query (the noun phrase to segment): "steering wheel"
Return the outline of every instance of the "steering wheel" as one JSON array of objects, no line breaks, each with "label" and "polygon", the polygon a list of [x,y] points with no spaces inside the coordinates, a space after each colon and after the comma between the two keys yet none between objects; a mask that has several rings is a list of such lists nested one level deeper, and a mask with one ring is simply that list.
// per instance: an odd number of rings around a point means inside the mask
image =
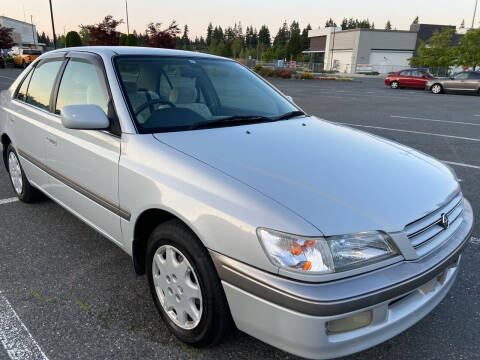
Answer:
[{"label": "steering wheel", "polygon": [[150,100],[149,100],[144,104],[139,107],[135,112],[135,115],[137,115],[143,111],[150,106],[154,104],[163,104],[168,105],[173,108],[177,107],[171,101],[162,99],[152,99]]}]

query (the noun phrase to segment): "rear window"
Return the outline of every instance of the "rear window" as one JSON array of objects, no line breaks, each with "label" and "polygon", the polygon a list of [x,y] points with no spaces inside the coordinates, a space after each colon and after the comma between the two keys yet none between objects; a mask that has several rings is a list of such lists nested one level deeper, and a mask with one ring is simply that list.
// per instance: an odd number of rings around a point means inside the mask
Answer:
[{"label": "rear window", "polygon": [[23,54],[26,55],[41,55],[41,51],[37,50],[23,50]]}]

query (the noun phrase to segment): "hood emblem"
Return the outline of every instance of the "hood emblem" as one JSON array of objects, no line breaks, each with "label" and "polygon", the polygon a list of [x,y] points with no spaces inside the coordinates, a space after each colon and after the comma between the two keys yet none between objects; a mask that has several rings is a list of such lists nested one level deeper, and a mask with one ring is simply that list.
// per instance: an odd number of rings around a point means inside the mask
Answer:
[{"label": "hood emblem", "polygon": [[444,230],[446,230],[448,229],[450,224],[449,223],[449,219],[447,214],[445,213],[444,212],[441,216],[440,223]]}]

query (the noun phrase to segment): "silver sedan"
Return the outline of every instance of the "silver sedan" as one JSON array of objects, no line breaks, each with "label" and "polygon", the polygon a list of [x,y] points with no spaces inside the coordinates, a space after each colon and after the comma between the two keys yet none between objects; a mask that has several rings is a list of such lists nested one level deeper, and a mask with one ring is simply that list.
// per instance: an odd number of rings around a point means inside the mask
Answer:
[{"label": "silver sedan", "polygon": [[464,71],[456,74],[449,78],[440,78],[429,80],[425,85],[425,89],[430,91],[435,94],[440,94],[446,92],[474,93],[480,95],[480,72],[468,71]]},{"label": "silver sedan", "polygon": [[5,165],[17,196],[24,202],[33,202],[43,192],[131,255],[136,274],[146,274],[160,316],[179,339],[196,347],[217,344],[233,326],[267,343],[299,356],[323,359],[351,354],[383,342],[414,324],[436,307],[453,285],[473,224],[473,212],[452,169],[431,157],[400,144],[305,114],[292,100],[236,61],[198,53],[131,47],[83,47],[46,52],[25,70],[2,97],[0,112],[0,131]]}]

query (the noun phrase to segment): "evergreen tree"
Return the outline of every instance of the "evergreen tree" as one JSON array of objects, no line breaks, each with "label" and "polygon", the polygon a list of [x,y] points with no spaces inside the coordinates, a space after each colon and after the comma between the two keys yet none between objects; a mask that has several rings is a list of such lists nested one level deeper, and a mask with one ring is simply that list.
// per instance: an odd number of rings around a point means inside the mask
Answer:
[{"label": "evergreen tree", "polygon": [[419,16],[416,16],[412,23],[413,24],[419,24]]},{"label": "evergreen tree", "polygon": [[326,28],[331,27],[337,27],[337,25],[331,17],[326,23],[325,26]]},{"label": "evergreen tree", "polygon": [[290,33],[289,28],[285,20],[274,39],[273,46],[276,47],[285,47],[290,37]]},{"label": "evergreen tree", "polygon": [[290,27],[289,35],[289,39],[286,47],[287,57],[291,60],[295,60],[299,54],[303,51],[303,45],[304,47],[303,39],[301,35],[300,28],[298,22],[293,21]]},{"label": "evergreen tree", "polygon": [[207,29],[206,44],[207,46],[211,46],[210,45],[212,39],[213,31],[213,26],[211,22],[210,22]]},{"label": "evergreen tree", "polygon": [[181,37],[182,43],[182,48],[187,50],[190,49],[190,40],[188,36],[189,31],[188,26],[189,25],[185,25],[184,28],[184,32],[182,38]]},{"label": "evergreen tree", "polygon": [[134,33],[127,35],[125,43],[126,46],[137,46],[138,44],[137,38]]},{"label": "evergreen tree", "polygon": [[390,31],[392,30],[392,26],[390,20],[388,20],[385,26],[385,30]]},{"label": "evergreen tree", "polygon": [[259,31],[258,36],[258,41],[264,45],[267,48],[271,46],[271,37],[270,32],[267,26],[263,24]]},{"label": "evergreen tree", "polygon": [[303,29],[302,34],[302,38],[303,50],[308,50],[310,47],[310,40],[308,36],[309,31],[313,29],[309,23],[306,28]]},{"label": "evergreen tree", "polygon": [[119,45],[121,46],[125,46],[126,44],[127,34],[121,34],[119,38]]}]

